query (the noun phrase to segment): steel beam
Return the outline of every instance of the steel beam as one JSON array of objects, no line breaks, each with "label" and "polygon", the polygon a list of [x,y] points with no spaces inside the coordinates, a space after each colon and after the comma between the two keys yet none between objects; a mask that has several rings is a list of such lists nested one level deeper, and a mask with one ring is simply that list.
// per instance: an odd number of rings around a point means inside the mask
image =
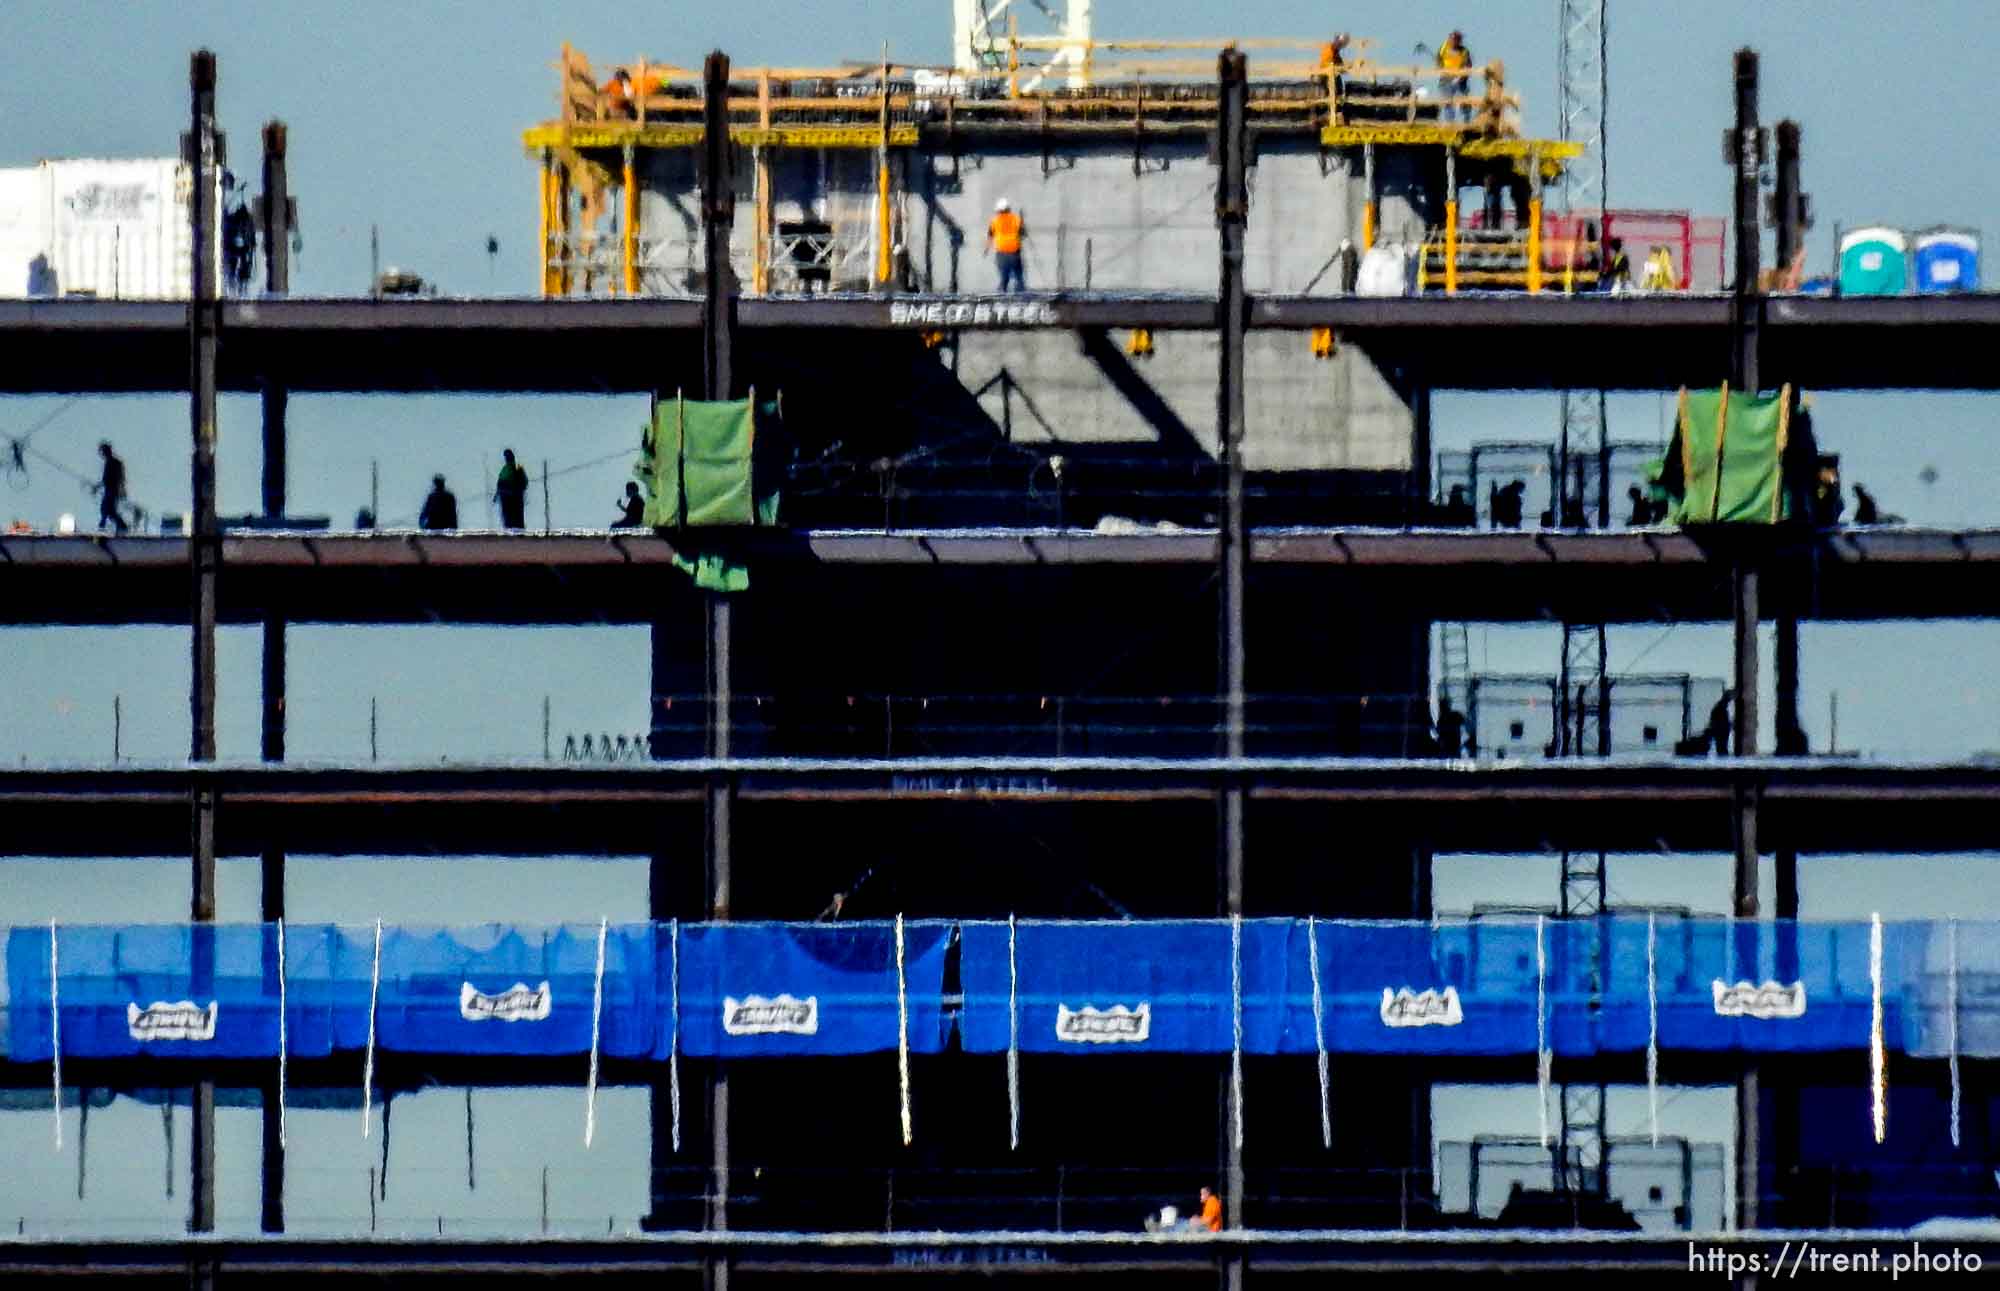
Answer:
[{"label": "steel beam", "polygon": [[[1735,126],[1731,159],[1734,168],[1735,270],[1732,299],[1733,355],[1731,388],[1753,396],[1760,391],[1759,332],[1763,300],[1758,279],[1760,265],[1759,178],[1763,152],[1758,113],[1759,58],[1755,51],[1745,48],[1735,54]],[[1758,569],[1754,552],[1740,551],[1733,571],[1735,730],[1737,756],[1755,756],[1758,748]],[[1738,1226],[1748,1229],[1760,1228],[1761,1159],[1764,1133],[1758,1065],[1752,1059],[1744,1065],[1736,1086],[1736,1186]],[[1733,812],[1735,841],[1734,910],[1738,919],[1755,920],[1759,912],[1758,792],[1755,786],[1737,785]]]},{"label": "steel beam", "polygon": [[[704,135],[701,196],[706,270],[703,304],[703,357],[707,399],[726,400],[734,394],[733,352],[737,291],[729,256],[734,210],[733,153],[728,134],[729,58],[719,50],[709,54],[704,67]],[[708,756],[724,763],[731,758],[731,685],[732,605],[725,594],[716,592],[707,601]],[[705,850],[710,919],[728,920],[732,879],[731,828],[735,787],[725,775],[716,775],[706,785]],[[707,1066],[711,1177],[706,1228],[717,1233],[727,1231],[730,1184],[729,1099],[727,1072],[719,1060]],[[703,1280],[706,1291],[728,1291],[732,1264],[725,1255],[714,1255],[703,1263]]]},{"label": "steel beam", "polygon": [[[220,532],[216,514],[216,452],[218,311],[218,178],[222,160],[216,120],[216,59],[209,50],[194,53],[190,65],[191,129],[185,155],[192,168],[191,221],[191,292],[187,313],[190,351],[191,497],[190,547],[192,582],[191,760],[198,763],[215,760],[215,644]],[[212,1080],[200,1080],[193,1086],[189,1232],[212,1232],[215,1219],[215,1088]],[[197,783],[192,794],[191,919],[210,923],[216,915],[215,791]],[[196,1255],[190,1262],[191,1283],[199,1288],[213,1279],[213,1263]],[[213,989],[211,962],[207,982],[195,981],[195,990]]]},{"label": "steel beam", "polygon": [[[1222,755],[1235,759],[1244,756],[1246,675],[1245,614],[1249,540],[1245,517],[1245,332],[1249,314],[1243,273],[1248,200],[1248,76],[1246,55],[1233,48],[1221,52],[1218,63],[1220,109],[1216,136],[1218,173],[1216,208],[1220,256],[1218,304],[1219,354],[1217,425],[1223,490],[1219,556],[1219,668],[1224,713]],[[1241,785],[1224,785],[1219,802],[1220,904],[1225,915],[1243,914],[1246,795]],[[1243,1110],[1237,1081],[1226,1071],[1220,1100],[1225,1224],[1230,1229],[1244,1228]],[[1229,1291],[1242,1287],[1247,1265],[1241,1257],[1221,1260],[1222,1285]]]}]

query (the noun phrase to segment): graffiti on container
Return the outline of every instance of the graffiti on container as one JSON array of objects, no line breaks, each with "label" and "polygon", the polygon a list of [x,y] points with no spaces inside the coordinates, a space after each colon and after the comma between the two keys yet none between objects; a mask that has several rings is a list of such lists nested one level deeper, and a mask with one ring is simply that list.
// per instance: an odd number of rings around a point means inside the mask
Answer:
[{"label": "graffiti on container", "polygon": [[67,204],[77,220],[129,220],[142,218],[149,188],[144,183],[118,184],[95,182],[79,186],[67,199]]}]

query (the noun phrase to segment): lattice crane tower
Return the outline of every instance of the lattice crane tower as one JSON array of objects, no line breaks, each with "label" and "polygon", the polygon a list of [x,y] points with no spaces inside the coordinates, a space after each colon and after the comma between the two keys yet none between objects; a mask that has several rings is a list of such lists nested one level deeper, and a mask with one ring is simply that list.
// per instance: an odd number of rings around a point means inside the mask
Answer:
[{"label": "lattice crane tower", "polygon": [[[1586,161],[1566,168],[1556,195],[1556,207],[1565,214],[1595,210],[1599,214],[1600,264],[1609,267],[1603,242],[1608,180],[1606,109],[1608,94],[1606,0],[1558,0],[1559,43],[1558,80],[1559,139],[1585,144]],[[1565,622],[1559,673],[1558,752],[1569,755],[1608,754],[1610,691],[1605,626]],[[1580,511],[1588,497],[1584,482],[1594,464],[1598,494],[1597,525],[1605,528],[1611,519],[1606,393],[1565,391],[1561,394],[1558,505],[1574,486]],[[1609,1188],[1605,1156],[1606,1089],[1602,1084],[1564,1085],[1560,1087],[1559,1189],[1601,1195]],[[1559,911],[1562,916],[1592,918],[1605,913],[1605,854],[1600,852],[1562,854]],[[1604,952],[1600,920],[1598,945],[1592,948],[1592,995],[1601,989]],[[1579,448],[1594,453],[1596,463],[1572,463]]]}]

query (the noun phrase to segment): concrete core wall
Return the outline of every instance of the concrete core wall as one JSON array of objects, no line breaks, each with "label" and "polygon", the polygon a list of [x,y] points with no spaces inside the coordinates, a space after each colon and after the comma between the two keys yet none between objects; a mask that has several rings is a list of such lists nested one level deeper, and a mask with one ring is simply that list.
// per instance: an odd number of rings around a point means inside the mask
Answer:
[{"label": "concrete core wall", "polygon": [[[958,150],[900,150],[890,158],[902,272],[920,292],[977,294],[994,291],[998,276],[984,240],[996,203],[1004,196],[1024,217],[1026,274],[1030,291],[1215,292],[1218,277],[1214,171],[1202,141],[1116,139],[988,142]],[[1211,332],[1157,333],[1151,356],[1128,356],[1126,333],[962,332],[951,360],[955,377],[1004,437],[1022,444],[1131,445],[1134,457],[1213,457],[1216,451],[1218,337]],[[1330,361],[1312,358],[1306,333],[1260,332],[1247,338],[1247,466],[1258,471],[1410,471],[1418,418],[1398,384],[1360,352],[1344,346]],[[1266,139],[1256,149],[1246,243],[1245,284],[1252,293],[1339,294],[1342,242],[1358,243],[1365,194],[1360,153],[1324,151],[1310,140]],[[867,290],[874,262],[875,160],[873,152],[779,150],[769,156],[774,234],[800,222],[831,225],[831,290]],[[645,290],[674,293],[701,289],[697,172],[692,152],[652,152],[642,158],[640,218]],[[1415,152],[1383,148],[1376,162],[1381,237],[1388,242],[1420,238],[1431,193]],[[756,158],[743,149],[736,166],[737,218],[731,238],[737,274],[749,283],[754,237]],[[798,289],[783,271],[773,274],[773,290]]]}]

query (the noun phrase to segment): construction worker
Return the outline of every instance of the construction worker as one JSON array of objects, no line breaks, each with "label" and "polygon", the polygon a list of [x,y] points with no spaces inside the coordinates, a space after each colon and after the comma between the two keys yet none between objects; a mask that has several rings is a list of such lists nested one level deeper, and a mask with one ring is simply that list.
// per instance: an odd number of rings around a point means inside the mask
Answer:
[{"label": "construction worker", "polygon": [[100,497],[100,530],[110,523],[121,536],[127,532],[128,526],[119,509],[126,496],[126,471],[122,460],[116,456],[110,441],[102,441],[98,448],[103,462],[101,479],[96,489]]},{"label": "construction worker", "polygon": [[504,461],[496,482],[495,499],[499,507],[503,527],[509,529],[523,529],[525,525],[525,498],[529,485],[529,476],[525,469],[517,464],[513,450],[507,449],[502,452]]},{"label": "construction worker", "polygon": [[[1436,63],[1441,70],[1456,72],[1468,70],[1472,63],[1472,57],[1460,31],[1453,29],[1437,52]],[[1441,90],[1448,100],[1465,96],[1468,92],[1469,78],[1464,76],[1442,78],[1440,85]],[[1448,101],[1439,114],[1441,120],[1453,120],[1455,108]],[[1474,110],[1470,104],[1456,108],[1467,122],[1473,120]]]},{"label": "construction worker", "polygon": [[635,78],[626,68],[617,68],[599,92],[604,98],[604,108],[606,117],[631,118],[637,115],[636,104],[638,99],[663,93],[666,85],[665,77],[657,72],[647,72],[641,77]]},{"label": "construction worker", "polygon": [[627,482],[625,489],[625,496],[619,505],[620,518],[612,523],[612,528],[643,527],[645,502],[637,482]]},{"label": "construction worker", "polygon": [[1622,240],[1614,237],[1606,243],[1606,265],[1598,284],[1600,291],[1619,293],[1631,290],[1631,268],[1629,258],[1624,250]]},{"label": "construction worker", "polygon": [[1211,1188],[1204,1186],[1199,1191],[1200,1215],[1190,1222],[1192,1227],[1218,1233],[1222,1231],[1224,1226],[1223,1206],[1219,1197]]},{"label": "construction worker", "polygon": [[1022,260],[1022,244],[1028,234],[1022,217],[1013,210],[1008,199],[1002,196],[996,203],[994,216],[989,224],[986,249],[994,255],[998,272],[1000,292],[1026,291]]},{"label": "construction worker", "polygon": [[1665,246],[1655,246],[1650,252],[1642,273],[1641,290],[1662,291],[1673,290],[1678,287],[1678,280],[1670,251]]},{"label": "construction worker", "polygon": [[418,522],[419,528],[428,531],[452,530],[458,528],[458,516],[455,496],[446,487],[445,477],[440,474],[433,477],[433,489],[426,497],[420,511]]}]

